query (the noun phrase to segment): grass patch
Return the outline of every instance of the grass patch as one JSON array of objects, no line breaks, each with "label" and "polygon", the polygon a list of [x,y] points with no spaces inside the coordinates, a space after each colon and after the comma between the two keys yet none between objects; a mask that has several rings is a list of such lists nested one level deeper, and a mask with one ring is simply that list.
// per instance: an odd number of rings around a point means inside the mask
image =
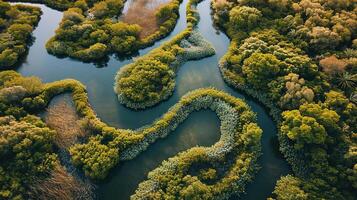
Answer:
[{"label": "grass patch", "polygon": [[45,119],[46,124],[52,129],[56,131],[57,133],[55,137],[54,142],[58,147],[62,149],[66,149],[77,142],[78,137],[84,137],[86,134],[85,130],[81,127],[80,123],[80,119],[76,112],[76,111],[70,99],[66,95],[64,97],[55,102],[55,103],[47,108]]}]

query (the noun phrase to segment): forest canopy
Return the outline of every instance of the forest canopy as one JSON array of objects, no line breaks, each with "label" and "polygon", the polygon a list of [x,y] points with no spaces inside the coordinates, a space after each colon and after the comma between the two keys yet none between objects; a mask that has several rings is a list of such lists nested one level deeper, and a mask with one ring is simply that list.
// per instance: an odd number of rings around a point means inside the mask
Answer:
[{"label": "forest canopy", "polygon": [[273,193],[273,198],[280,199],[356,199],[357,162],[355,150],[357,145],[356,134],[357,129],[356,112],[356,90],[357,78],[356,69],[357,49],[356,42],[357,26],[356,3],[349,0],[333,1],[329,0],[269,1],[262,0],[246,1],[213,1],[214,19],[218,26],[227,33],[232,40],[229,50],[220,63],[220,69],[226,82],[239,90],[243,90],[269,107],[275,119],[278,123],[280,148],[288,162],[292,165],[294,176],[285,176],[279,180]]}]

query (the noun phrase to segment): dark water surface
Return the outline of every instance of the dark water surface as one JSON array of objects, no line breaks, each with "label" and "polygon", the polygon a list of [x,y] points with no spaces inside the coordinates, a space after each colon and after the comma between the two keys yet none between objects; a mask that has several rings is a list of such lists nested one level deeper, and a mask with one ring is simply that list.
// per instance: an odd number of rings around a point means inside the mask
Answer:
[{"label": "dark water surface", "polygon": [[[87,86],[90,103],[101,119],[110,125],[120,128],[128,128],[135,129],[152,122],[163,114],[185,94],[189,91],[204,87],[214,87],[245,100],[257,114],[258,123],[263,130],[262,147],[263,154],[259,160],[261,168],[251,184],[247,188],[247,194],[240,199],[253,200],[266,199],[271,193],[278,178],[290,172],[287,164],[278,152],[275,138],[277,131],[274,123],[264,108],[255,101],[232,89],[225,84],[218,69],[217,63],[227,50],[229,45],[229,39],[222,33],[217,31],[213,28],[210,13],[210,4],[208,0],[198,5],[201,18],[198,28],[205,38],[212,43],[216,50],[217,54],[211,57],[196,61],[188,62],[182,66],[177,75],[175,92],[168,100],[152,108],[141,111],[134,111],[119,104],[113,89],[114,77],[118,69],[131,62],[131,58],[120,60],[114,56],[111,56],[107,66],[99,68],[96,64],[85,63],[67,58],[60,59],[46,53],[45,43],[54,33],[62,17],[62,13],[49,8],[43,5],[36,5],[42,8],[43,14],[39,25],[33,33],[35,40],[24,63],[16,70],[26,76],[34,75],[39,77],[45,82],[50,82],[67,78],[77,79]],[[98,199],[109,200],[126,200],[135,190],[138,184],[146,178],[148,172],[159,166],[162,161],[171,157],[182,151],[197,145],[209,146],[219,140],[220,135],[218,118],[212,111],[200,111],[193,114],[171,134],[167,138],[159,140],[133,160],[120,163],[104,182],[98,184]],[[138,52],[142,56],[152,49],[158,47],[162,42],[171,38],[183,30],[186,25],[185,16],[187,0],[180,5],[180,18],[174,30],[170,35],[153,46]]]}]

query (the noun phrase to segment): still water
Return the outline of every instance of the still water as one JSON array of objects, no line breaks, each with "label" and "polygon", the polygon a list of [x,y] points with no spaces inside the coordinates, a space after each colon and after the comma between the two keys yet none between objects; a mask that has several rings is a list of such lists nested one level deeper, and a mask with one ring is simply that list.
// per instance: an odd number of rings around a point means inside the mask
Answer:
[{"label": "still water", "polygon": [[[87,86],[90,103],[101,119],[110,125],[115,127],[135,129],[152,122],[163,114],[185,94],[189,91],[204,87],[214,87],[245,100],[257,114],[258,123],[263,130],[262,145],[263,154],[259,160],[261,168],[251,184],[247,186],[247,194],[243,195],[240,199],[253,200],[266,199],[271,193],[278,178],[290,172],[289,167],[279,153],[276,138],[276,126],[264,108],[254,100],[232,89],[225,84],[220,74],[217,63],[227,50],[229,45],[229,39],[222,33],[213,28],[210,13],[210,2],[206,0],[198,5],[198,9],[201,19],[198,28],[205,38],[212,43],[216,50],[216,55],[201,60],[188,62],[181,67],[177,74],[175,92],[168,100],[152,108],[141,111],[134,111],[119,104],[113,89],[114,77],[117,71],[125,65],[132,62],[132,58],[118,58],[112,55],[105,66],[91,63],[85,63],[67,58],[61,59],[46,53],[45,43],[54,33],[62,18],[62,13],[49,8],[43,5],[35,5],[41,7],[43,14],[40,22],[33,34],[35,40],[29,51],[28,55],[23,64],[18,67],[17,71],[26,76],[39,76],[45,83],[68,78],[77,79]],[[159,140],[133,160],[121,163],[112,172],[106,180],[98,184],[97,198],[103,200],[127,200],[137,187],[140,182],[144,180],[149,172],[159,166],[162,161],[196,145],[207,146],[214,144],[220,137],[219,127],[220,123],[216,115],[210,111],[200,111],[193,114],[171,134],[167,138]],[[157,47],[163,42],[168,40],[183,30],[186,25],[185,15],[187,0],[184,0],[180,7],[180,17],[174,31],[164,39],[157,42],[151,47],[139,51],[138,55],[144,55],[152,49]]]}]

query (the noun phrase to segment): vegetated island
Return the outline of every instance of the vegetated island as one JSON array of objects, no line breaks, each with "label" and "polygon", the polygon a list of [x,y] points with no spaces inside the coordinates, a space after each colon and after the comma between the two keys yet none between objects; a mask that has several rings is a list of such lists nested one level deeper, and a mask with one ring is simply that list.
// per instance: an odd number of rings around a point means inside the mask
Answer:
[{"label": "vegetated island", "polygon": [[0,69],[8,69],[14,67],[26,54],[29,46],[32,40],[31,35],[34,28],[38,23],[40,19],[42,13],[40,9],[36,7],[24,5],[11,5],[8,3],[0,0]]},{"label": "vegetated island", "polygon": [[246,1],[235,1],[217,0],[212,3],[216,23],[225,31],[232,41],[228,52],[221,60],[219,65],[222,75],[227,83],[237,89],[257,99],[270,109],[272,115],[278,124],[280,148],[287,160],[292,166],[294,174],[282,177],[278,182],[271,198],[278,199],[356,199],[357,181],[357,139],[356,134],[357,126],[357,95],[356,91],[357,77],[356,73],[357,65],[357,26],[356,3],[348,0],[333,1],[329,0],[317,1],[313,0],[289,1],[282,0],[266,1],[262,0]]}]

